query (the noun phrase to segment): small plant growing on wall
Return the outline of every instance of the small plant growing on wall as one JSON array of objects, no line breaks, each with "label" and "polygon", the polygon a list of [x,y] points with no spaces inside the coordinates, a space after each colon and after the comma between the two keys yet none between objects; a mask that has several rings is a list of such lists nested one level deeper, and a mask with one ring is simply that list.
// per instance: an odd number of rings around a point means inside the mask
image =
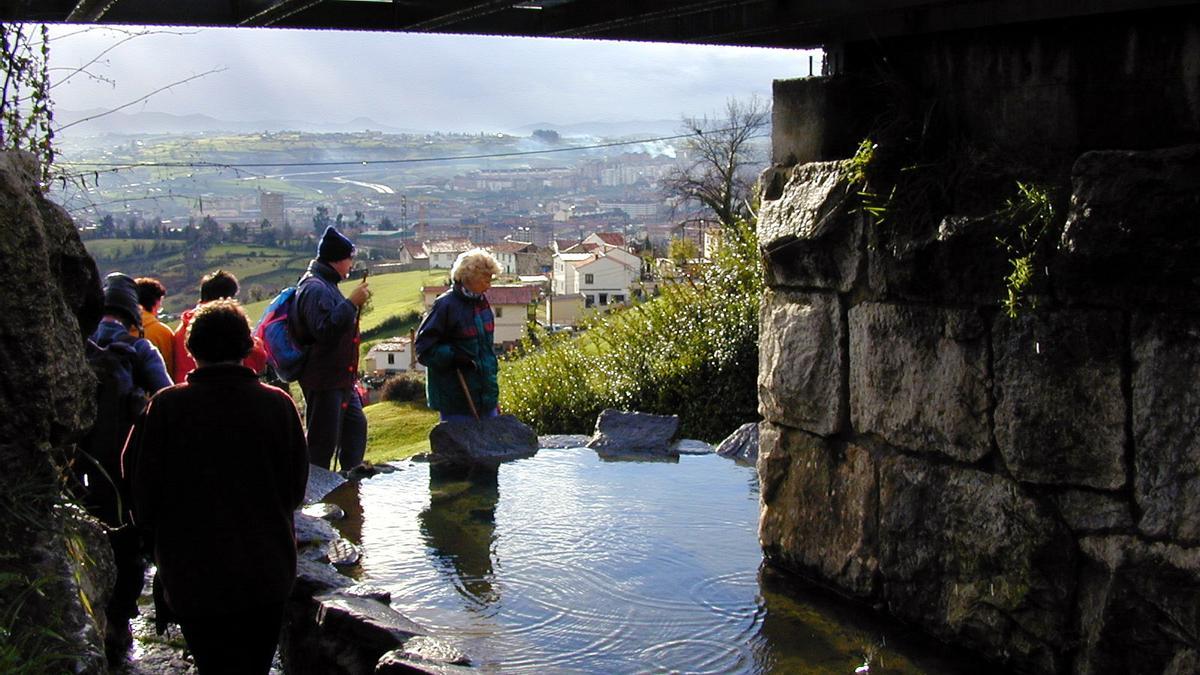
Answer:
[{"label": "small plant growing on wall", "polygon": [[54,130],[50,127],[53,121],[52,102],[49,94],[48,57],[50,40],[47,25],[36,27],[20,24],[0,24],[0,68],[5,74],[0,92],[0,148],[8,150],[25,150],[35,155],[41,163],[44,183],[55,156],[53,146]]},{"label": "small plant growing on wall", "polygon": [[997,237],[997,241],[1007,253],[1011,271],[1005,278],[1006,294],[1001,303],[1009,318],[1016,318],[1023,307],[1036,307],[1036,300],[1029,294],[1041,268],[1045,274],[1048,253],[1046,249],[1056,240],[1061,228],[1055,204],[1055,191],[1048,186],[1017,181],[1016,185],[1017,193],[1008,199],[998,215],[1012,225],[1012,233],[1005,237]]}]

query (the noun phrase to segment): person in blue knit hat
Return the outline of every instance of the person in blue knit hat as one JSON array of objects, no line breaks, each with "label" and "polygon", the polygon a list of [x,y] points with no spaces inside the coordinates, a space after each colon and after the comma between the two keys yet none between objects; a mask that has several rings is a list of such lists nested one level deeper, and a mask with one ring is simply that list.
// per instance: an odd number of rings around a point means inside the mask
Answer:
[{"label": "person in blue knit hat", "polygon": [[330,225],[321,237],[315,258],[299,281],[295,298],[295,322],[292,326],[301,342],[310,345],[308,358],[299,379],[306,403],[306,427],[310,463],[328,469],[335,455],[342,470],[348,471],[361,464],[365,453],[367,422],[362,410],[362,402],[355,387],[358,376],[359,342],[359,311],[371,295],[365,277],[346,298],[336,285],[349,277],[355,251],[354,243]]},{"label": "person in blue knit hat", "polygon": [[121,662],[133,642],[129,621],[138,614],[137,601],[142,589],[145,569],[141,554],[141,539],[133,527],[121,527],[127,522],[126,505],[120,494],[122,490],[116,479],[120,475],[119,456],[121,448],[137,410],[131,410],[137,399],[135,389],[149,395],[172,385],[162,355],[151,342],[141,336],[142,314],[136,281],[125,273],[113,272],[103,280],[104,307],[102,319],[89,339],[89,360],[101,361],[100,351],[124,365],[119,371],[127,372],[129,391],[106,397],[103,390],[120,390],[119,377],[114,370],[111,382],[101,382],[97,392],[97,421],[91,432],[81,443],[81,449],[96,463],[84,462],[79,479],[85,490],[83,501],[89,512],[105,523],[116,566],[116,583],[105,611],[108,629],[105,636],[105,652],[110,666]]}]

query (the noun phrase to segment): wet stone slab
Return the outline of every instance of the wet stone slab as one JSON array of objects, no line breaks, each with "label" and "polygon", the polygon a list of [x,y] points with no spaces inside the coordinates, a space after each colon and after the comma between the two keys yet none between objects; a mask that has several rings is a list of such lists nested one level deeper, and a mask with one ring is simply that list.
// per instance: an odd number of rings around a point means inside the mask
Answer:
[{"label": "wet stone slab", "polygon": [[335,472],[310,464],[304,500],[305,504],[312,504],[320,501],[335,489],[347,481],[344,477]]}]

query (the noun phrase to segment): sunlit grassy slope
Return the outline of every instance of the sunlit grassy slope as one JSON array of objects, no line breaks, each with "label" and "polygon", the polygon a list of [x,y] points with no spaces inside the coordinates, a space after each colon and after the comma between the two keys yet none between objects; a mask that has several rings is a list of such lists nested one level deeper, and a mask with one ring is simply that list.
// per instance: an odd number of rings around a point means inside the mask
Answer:
[{"label": "sunlit grassy slope", "polygon": [[[403,314],[411,310],[422,311],[421,289],[425,285],[431,285],[444,282],[446,275],[444,270],[434,273],[423,271],[412,271],[397,273],[372,275],[369,279],[369,284],[373,294],[369,309],[362,318],[360,329],[366,332],[392,316]],[[257,322],[269,302],[269,298],[262,301],[243,305],[252,322]],[[357,281],[347,281],[339,285],[344,294],[349,294]]]},{"label": "sunlit grassy slope", "polygon": [[366,406],[364,410],[368,421],[368,435],[366,459],[373,463],[377,463],[406,458],[429,450],[428,436],[431,429],[437,423],[438,414],[421,403],[404,402],[400,403],[383,402]]}]

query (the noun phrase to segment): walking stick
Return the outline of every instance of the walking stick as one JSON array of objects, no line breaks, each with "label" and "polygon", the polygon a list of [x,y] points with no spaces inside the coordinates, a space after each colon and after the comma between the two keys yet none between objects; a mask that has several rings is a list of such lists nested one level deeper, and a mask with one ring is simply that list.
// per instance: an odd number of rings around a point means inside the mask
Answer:
[{"label": "walking stick", "polygon": [[480,419],[470,391],[461,370],[455,369],[456,374],[464,394],[466,398],[472,414],[477,421]]}]

